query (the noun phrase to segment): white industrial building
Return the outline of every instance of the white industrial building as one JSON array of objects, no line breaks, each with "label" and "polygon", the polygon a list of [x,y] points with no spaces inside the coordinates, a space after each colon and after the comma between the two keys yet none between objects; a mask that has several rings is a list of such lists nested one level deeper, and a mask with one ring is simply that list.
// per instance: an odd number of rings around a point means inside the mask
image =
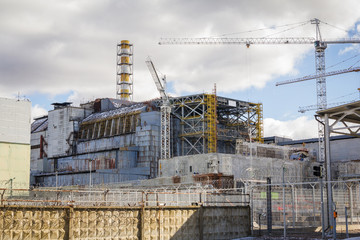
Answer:
[{"label": "white industrial building", "polygon": [[31,113],[31,105],[30,101],[26,100],[0,98],[0,113],[1,111],[0,120],[0,187],[11,188],[29,188],[30,170],[30,135]]}]

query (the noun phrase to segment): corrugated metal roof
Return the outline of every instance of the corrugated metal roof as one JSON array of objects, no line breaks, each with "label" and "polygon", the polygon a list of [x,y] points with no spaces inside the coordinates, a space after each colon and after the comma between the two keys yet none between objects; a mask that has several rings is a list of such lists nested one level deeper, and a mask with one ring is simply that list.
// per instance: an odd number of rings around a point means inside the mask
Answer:
[{"label": "corrugated metal roof", "polygon": [[[305,143],[315,143],[319,141],[319,139],[317,138],[309,138],[311,139],[307,139],[295,140],[283,142],[279,142],[278,145],[282,146],[287,145],[295,145]],[[344,135],[340,135],[338,136],[332,136],[330,137],[330,141],[341,140],[346,139],[357,138],[353,136]]]},{"label": "corrugated metal roof", "polygon": [[100,112],[94,113],[85,118],[82,122],[83,123],[88,123],[98,121],[104,119],[111,118],[125,114],[126,114],[138,111],[145,111],[146,107],[147,106],[142,103],[137,103],[133,105],[126,107],[122,107],[117,109],[104,112]]},{"label": "corrugated metal roof", "polygon": [[43,131],[47,129],[48,125],[48,117],[45,117],[37,119],[31,124],[31,133]]},{"label": "corrugated metal roof", "polygon": [[[356,101],[358,102],[354,102],[330,108],[323,110],[317,112],[318,115],[323,116],[328,113],[330,119],[340,119],[340,117],[342,121],[345,121],[358,124],[360,123],[360,101]],[[343,114],[347,112],[349,112],[349,113],[345,115]],[[350,113],[351,110],[352,113]]]},{"label": "corrugated metal roof", "polygon": [[122,100],[118,99],[109,98],[110,102],[112,103],[115,108],[120,108],[126,106],[128,106],[132,104],[132,102],[126,100]]}]

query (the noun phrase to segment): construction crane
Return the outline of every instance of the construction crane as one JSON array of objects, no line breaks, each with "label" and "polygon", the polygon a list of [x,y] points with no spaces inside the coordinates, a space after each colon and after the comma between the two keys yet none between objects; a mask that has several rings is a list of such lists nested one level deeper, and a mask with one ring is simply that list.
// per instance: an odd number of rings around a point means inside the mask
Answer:
[{"label": "construction crane", "polygon": [[[321,34],[319,24],[320,26],[320,20],[316,18],[310,20],[310,24],[315,24],[316,28],[316,37],[286,38],[228,38],[224,37],[216,38],[161,38],[159,42],[160,45],[171,44],[199,45],[203,44],[208,45],[216,45],[227,44],[240,45],[244,44],[248,47],[253,44],[293,44],[313,44],[315,47],[315,64],[317,79],[317,109],[321,110],[325,109],[327,105],[326,94],[326,78],[323,76],[325,72],[325,51],[328,44],[337,44],[360,43],[360,39],[349,38],[345,39],[327,40],[323,40]],[[319,153],[319,161],[323,163],[325,158],[324,151],[324,141],[323,143],[324,133],[323,126],[319,122],[319,144],[320,148]]]},{"label": "construction crane", "polygon": [[[323,40],[321,36],[320,27],[319,29],[320,20],[316,18],[309,21],[316,26],[316,38],[310,37],[299,37],[295,38],[291,37],[281,38],[228,38],[224,37],[216,38],[161,38],[159,42],[160,45],[173,45],[177,44],[188,45],[219,45],[226,44],[241,45],[243,44],[249,47],[254,44],[263,44],[261,45],[270,44],[274,45],[277,44],[313,44],[315,47],[315,55],[316,75],[323,75],[325,72],[325,50],[328,44],[337,44],[356,43],[360,43],[360,39],[349,38],[345,39],[327,40]],[[318,110],[325,109],[326,107],[326,84],[325,77],[317,77],[317,90]]]},{"label": "construction crane", "polygon": [[170,104],[169,99],[166,92],[166,77],[164,76],[162,77],[162,81],[161,81],[152,61],[149,56],[145,61],[161,97],[162,103],[160,107],[161,111],[161,159],[168,159],[171,157],[170,150],[170,118],[171,108]]},{"label": "construction crane", "polygon": [[337,75],[345,73],[354,72],[358,72],[360,71],[360,67],[350,67],[350,68],[339,70],[328,72],[325,73],[320,75],[310,75],[298,78],[282,81],[276,83],[276,86],[288,84],[314,79],[321,77],[325,77]]},{"label": "construction crane", "polygon": [[[300,107],[299,108],[298,112],[303,113],[307,112],[305,111],[310,111],[317,110],[317,105],[308,105],[310,106]],[[330,107],[332,107],[344,104],[350,103],[356,101],[354,100],[352,101],[347,101],[332,103],[328,103],[327,105],[328,109]]]},{"label": "construction crane", "polygon": [[[325,73],[321,75],[310,75],[298,78],[282,81],[276,83],[276,86],[288,84],[305,81],[315,79],[321,77],[327,77],[341,74],[345,73],[354,72],[358,72],[360,71],[360,67],[350,67],[350,68],[339,70],[328,72]],[[315,105],[309,105],[311,106],[301,107],[300,107],[298,111],[302,113],[307,112],[305,111],[317,110],[319,106]],[[353,101],[349,101],[345,102],[342,102],[327,104],[327,107],[332,106],[334,106],[348,103]]]}]

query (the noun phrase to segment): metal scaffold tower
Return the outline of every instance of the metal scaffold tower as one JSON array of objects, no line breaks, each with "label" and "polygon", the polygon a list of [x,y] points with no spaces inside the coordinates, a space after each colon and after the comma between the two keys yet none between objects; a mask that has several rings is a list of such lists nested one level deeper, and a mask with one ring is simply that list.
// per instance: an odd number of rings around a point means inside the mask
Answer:
[{"label": "metal scaffold tower", "polygon": [[206,97],[203,93],[202,95],[195,95],[176,98],[171,99],[172,104],[173,108],[173,114],[176,118],[180,120],[179,125],[180,130],[178,135],[181,140],[181,149],[178,155],[185,155],[202,154],[207,152],[206,139],[206,116],[207,112],[206,103]]},{"label": "metal scaffold tower", "polygon": [[203,94],[180,97],[170,99],[173,108],[172,113],[174,120],[173,137],[180,140],[177,151],[176,156],[221,152],[231,152],[235,153],[235,146],[236,139],[246,139],[248,135],[249,128],[254,135],[252,136],[258,136],[259,127],[262,129],[261,123],[257,125],[258,119],[263,119],[257,115],[263,115],[257,109],[257,104],[217,96],[215,92],[212,94]]},{"label": "metal scaffold tower", "polygon": [[170,143],[170,120],[171,108],[170,106],[165,104],[166,105],[161,106],[161,159],[167,159],[171,158]]},{"label": "metal scaffold tower", "polygon": [[117,60],[116,75],[117,73],[116,80],[116,98],[123,100],[132,101],[133,93],[133,46],[128,40],[124,40],[120,42],[122,43],[117,44]]},{"label": "metal scaffold tower", "polygon": [[207,125],[207,129],[206,133],[207,133],[208,148],[207,152],[210,153],[216,153],[217,147],[217,131],[216,122],[217,118],[216,109],[216,94],[206,94],[206,99],[205,97],[207,108],[206,119]]},{"label": "metal scaffold tower", "polygon": [[264,139],[263,124],[263,106],[261,103],[257,103],[255,107],[255,111],[257,118],[255,122],[256,135],[255,136],[255,141],[262,143],[264,143]]}]

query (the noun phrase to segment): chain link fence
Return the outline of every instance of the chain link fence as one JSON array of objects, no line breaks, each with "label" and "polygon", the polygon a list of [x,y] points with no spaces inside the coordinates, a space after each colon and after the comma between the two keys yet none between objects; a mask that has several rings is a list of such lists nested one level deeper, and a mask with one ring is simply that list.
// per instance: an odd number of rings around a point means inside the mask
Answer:
[{"label": "chain link fence", "polygon": [[[285,227],[288,233],[297,234],[302,234],[306,232],[313,232],[317,238],[322,236],[322,223],[324,220],[324,233],[329,232],[328,225],[328,215],[326,182],[324,180],[322,189],[320,182],[263,184],[255,184],[247,183],[245,186],[250,194],[251,201],[250,205],[252,213],[253,231],[263,234],[269,234],[274,231],[283,234]],[[336,228],[337,232],[345,234],[346,232],[354,234],[360,234],[360,187],[359,180],[353,180],[349,181],[335,181],[331,182],[334,206],[337,213],[336,224]],[[271,187],[271,203],[267,196],[267,192]],[[268,210],[271,204],[271,214]],[[334,213],[330,213],[331,218]],[[323,192],[323,198],[320,197]],[[267,224],[271,221],[271,225]],[[281,231],[276,230],[281,229]]]}]

